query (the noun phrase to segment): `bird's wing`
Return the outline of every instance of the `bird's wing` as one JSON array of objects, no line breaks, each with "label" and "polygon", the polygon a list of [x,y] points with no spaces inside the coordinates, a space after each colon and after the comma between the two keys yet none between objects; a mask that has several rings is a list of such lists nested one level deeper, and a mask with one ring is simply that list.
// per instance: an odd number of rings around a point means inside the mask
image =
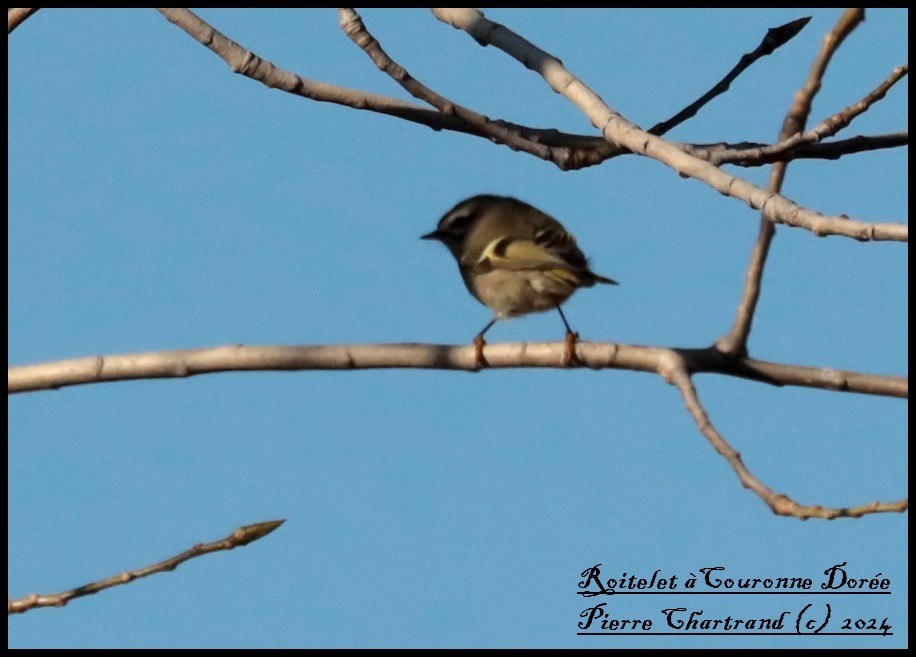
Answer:
[{"label": "bird's wing", "polygon": [[574,237],[566,231],[556,221],[552,221],[534,232],[534,241],[537,246],[546,251],[572,268],[587,269],[587,259],[578,246]]},{"label": "bird's wing", "polygon": [[553,269],[554,277],[566,280],[575,280],[577,285],[585,285],[590,286],[596,283],[618,285],[613,279],[598,275],[590,270],[587,259],[578,246],[574,237],[555,221],[551,220],[534,232],[534,241],[537,246],[563,262],[561,270]]},{"label": "bird's wing", "polygon": [[541,246],[534,240],[504,237],[491,241],[478,258],[476,264],[487,270],[498,269],[519,271],[524,270],[544,270],[568,266],[562,258]]}]

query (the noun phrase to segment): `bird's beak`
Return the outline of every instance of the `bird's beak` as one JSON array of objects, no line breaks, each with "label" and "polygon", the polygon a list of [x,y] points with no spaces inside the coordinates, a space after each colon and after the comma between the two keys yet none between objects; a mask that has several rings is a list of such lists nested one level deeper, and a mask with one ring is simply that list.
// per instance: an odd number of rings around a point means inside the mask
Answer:
[{"label": "bird's beak", "polygon": [[441,241],[442,237],[442,233],[437,230],[421,236],[420,239],[427,240],[437,240]]}]

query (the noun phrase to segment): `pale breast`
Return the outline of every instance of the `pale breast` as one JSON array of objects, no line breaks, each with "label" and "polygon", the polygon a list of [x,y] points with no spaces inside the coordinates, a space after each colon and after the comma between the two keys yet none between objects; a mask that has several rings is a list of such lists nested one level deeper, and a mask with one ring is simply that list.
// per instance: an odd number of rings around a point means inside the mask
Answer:
[{"label": "pale breast", "polygon": [[539,271],[515,271],[496,270],[466,278],[465,282],[470,292],[482,303],[494,311],[498,318],[512,317],[532,312],[551,310],[568,299],[575,288],[567,282],[549,277]]}]

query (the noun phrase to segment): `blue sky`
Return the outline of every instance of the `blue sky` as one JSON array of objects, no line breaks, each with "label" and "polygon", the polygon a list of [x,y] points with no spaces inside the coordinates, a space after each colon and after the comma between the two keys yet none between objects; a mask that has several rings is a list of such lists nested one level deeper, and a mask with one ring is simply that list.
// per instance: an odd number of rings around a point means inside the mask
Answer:
[{"label": "blue sky", "polygon": [[[624,371],[494,370],[480,373],[392,370],[368,372],[227,373],[189,379],[116,383],[13,396],[8,401],[8,596],[54,592],[153,562],[251,522],[287,517],[282,529],[250,547],[193,560],[176,570],[71,603],[10,618],[10,646],[369,646],[906,647],[908,515],[807,522],[773,516],[700,436],[674,389],[655,376]],[[13,365],[93,355],[222,345],[399,342],[467,343],[490,316],[464,289],[451,258],[441,246],[419,240],[456,201],[483,192],[518,196],[558,217],[577,237],[595,269],[622,285],[579,292],[564,308],[583,339],[670,346],[707,346],[731,324],[758,224],[754,211],[652,161],[628,157],[572,173],[482,140],[275,92],[239,75],[154,11],[42,10],[9,37],[8,360]],[[768,28],[811,14],[814,20],[793,42],[743,75],[729,92],[668,136],[682,141],[771,141],[837,9],[701,11],[490,10],[486,13],[551,52],[627,118],[647,128],[693,100],[757,44]],[[803,502],[839,507],[907,495],[907,404],[900,400],[785,388],[702,374],[695,382],[712,419],[764,483]],[[754,356],[775,361],[906,376],[908,351],[907,246],[896,243],[863,244],[781,227],[775,242],[749,347]],[[830,602],[834,618],[888,618],[893,637],[578,637],[580,571],[600,562],[607,574],[690,574],[714,565],[742,577],[822,576],[824,570],[843,561],[856,576],[890,578],[891,596],[628,596],[607,601],[617,617],[653,618],[672,605],[704,610],[706,617],[777,614]],[[364,10],[361,16],[389,54],[433,89],[488,116],[586,134],[591,128],[579,111],[513,60],[416,10]],[[315,80],[406,98],[342,33],[331,10],[204,10],[202,18],[273,63]],[[907,149],[791,165],[784,192],[807,207],[873,221],[907,221]],[[874,9],[835,57],[811,116],[818,121],[865,95],[908,57],[907,11]],[[907,129],[907,80],[843,134],[875,134]],[[490,342],[560,340],[563,327],[554,313],[500,323],[487,335]],[[763,185],[767,170],[740,171]]]}]

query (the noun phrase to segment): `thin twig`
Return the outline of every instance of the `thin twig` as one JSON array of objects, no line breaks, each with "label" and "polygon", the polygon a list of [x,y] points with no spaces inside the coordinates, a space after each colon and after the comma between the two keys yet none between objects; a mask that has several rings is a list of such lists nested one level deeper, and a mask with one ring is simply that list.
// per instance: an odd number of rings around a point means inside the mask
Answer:
[{"label": "thin twig", "polygon": [[566,69],[560,61],[502,25],[486,19],[482,13],[474,9],[434,8],[433,13],[442,21],[466,32],[481,45],[493,45],[516,59],[528,68],[540,74],[552,89],[574,103],[609,142],[625,147],[634,153],[655,159],[670,167],[683,176],[697,179],[723,194],[742,201],[759,210],[771,221],[805,229],[819,236],[838,235],[864,241],[875,240],[908,241],[908,225],[899,223],[874,223],[852,220],[844,216],[827,216],[805,208],[783,196],[763,189],[744,179],[731,175],[707,162],[691,156],[675,145],[641,129],[609,106],[593,91]]},{"label": "thin twig", "polygon": [[784,494],[774,492],[753,475],[744,463],[740,455],[719,433],[711,422],[699,399],[695,388],[683,361],[672,360],[662,375],[679,390],[686,408],[696,423],[699,430],[712,446],[731,466],[742,485],[759,496],[776,515],[795,517],[801,519],[820,518],[830,520],[843,517],[856,518],[872,513],[905,512],[908,507],[908,498],[892,503],[873,502],[853,507],[830,508],[817,505],[802,505]]},{"label": "thin twig", "polygon": [[[771,243],[776,231],[775,225],[768,216],[762,214],[757,238],[745,276],[745,283],[734,321],[730,331],[716,342],[718,349],[727,354],[741,356],[747,354],[747,344],[760,294],[762,276]],[[842,15],[835,26],[825,37],[803,85],[796,93],[785,118],[779,137],[781,142],[803,131],[809,116],[813,100],[820,89],[824,73],[834,54],[846,38],[864,19],[864,9],[848,9]],[[786,161],[772,165],[767,188],[776,195],[781,189],[788,165]]]},{"label": "thin twig", "polygon": [[42,607],[61,607],[66,605],[70,600],[94,594],[106,589],[125,584],[150,575],[171,571],[184,562],[203,555],[219,551],[229,550],[246,545],[262,538],[283,524],[286,520],[273,520],[240,527],[223,539],[209,543],[196,544],[188,550],[158,563],[131,571],[127,571],[117,575],[62,592],[47,595],[33,594],[20,599],[8,600],[8,615],[23,613],[32,609]]},{"label": "thin twig", "polygon": [[[10,394],[87,384],[141,379],[176,378],[230,371],[277,371],[390,369],[395,368],[479,371],[474,347],[430,344],[352,344],[348,345],[253,346],[234,345],[207,348],[91,357],[8,368],[8,390]],[[578,360],[585,368],[656,372],[671,352],[688,362],[690,373],[708,372],[769,383],[904,398],[908,397],[908,378],[876,375],[822,368],[776,363],[747,358],[728,358],[714,348],[681,349],[583,341],[576,345]],[[486,359],[490,369],[515,368],[564,368],[565,341],[546,343],[507,343],[486,345]]]},{"label": "thin twig", "polygon": [[39,8],[8,8],[8,34],[14,30],[23,22],[39,10]]},{"label": "thin twig", "polygon": [[728,91],[732,82],[742,73],[759,59],[772,53],[795,37],[811,20],[811,16],[798,19],[784,25],[774,28],[770,28],[761,42],[755,50],[744,55],[728,74],[711,89],[694,102],[666,121],[660,122],[647,131],[657,136],[661,136],[686,120],[695,116],[698,111],[716,97]]},{"label": "thin twig", "polygon": [[796,133],[772,145],[748,151],[736,150],[721,153],[719,157],[711,158],[711,162],[717,165],[744,160],[750,157],[757,159],[764,159],[777,157],[791,150],[802,146],[820,142],[836,134],[850,125],[855,118],[865,112],[876,102],[884,98],[888,90],[908,73],[908,66],[904,65],[894,69],[890,76],[875,89],[856,103],[847,107],[824,120],[813,128]]},{"label": "thin twig", "polygon": [[[801,159],[835,160],[847,155],[881,149],[899,148],[908,145],[908,130],[878,135],[862,135],[820,143],[797,146],[782,152],[773,153],[766,144],[754,144],[750,143],[736,144],[723,143],[698,145],[688,144],[680,144],[681,148],[699,158],[718,162],[727,161],[731,164],[746,167],[755,167],[780,162],[785,162]],[[732,155],[732,151],[746,154],[740,160]]]}]

